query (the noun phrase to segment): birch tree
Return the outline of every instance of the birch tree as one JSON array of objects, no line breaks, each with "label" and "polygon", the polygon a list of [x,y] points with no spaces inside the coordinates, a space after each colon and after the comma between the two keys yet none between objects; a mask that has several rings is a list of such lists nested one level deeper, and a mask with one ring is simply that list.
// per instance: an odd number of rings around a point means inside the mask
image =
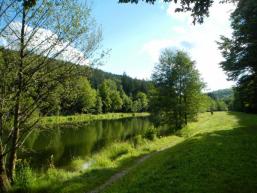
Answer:
[{"label": "birch tree", "polygon": [[[0,182],[6,181],[6,171],[9,181],[13,182],[17,151],[35,128],[40,119],[37,113],[37,109],[42,105],[45,98],[60,84],[67,78],[77,74],[76,65],[88,65],[93,63],[98,58],[97,50],[99,50],[101,38],[101,31],[95,23],[90,14],[90,10],[86,4],[83,4],[76,0],[40,0],[36,1],[23,0],[19,1],[15,1],[1,17],[1,25],[6,27],[2,29],[1,36],[3,43],[1,67],[5,71],[9,79],[4,76],[0,77],[2,83],[7,83],[1,85],[0,114],[1,137],[0,146],[0,165],[1,178]],[[0,183],[1,190],[5,190],[8,183]],[[104,55],[100,53],[100,58]]]}]

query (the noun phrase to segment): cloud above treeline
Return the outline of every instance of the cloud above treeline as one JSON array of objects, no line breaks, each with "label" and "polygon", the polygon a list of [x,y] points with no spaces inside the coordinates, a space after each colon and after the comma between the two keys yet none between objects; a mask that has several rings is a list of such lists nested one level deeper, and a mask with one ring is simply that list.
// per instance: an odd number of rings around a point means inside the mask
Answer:
[{"label": "cloud above treeline", "polygon": [[[33,53],[57,59],[74,63],[74,64],[87,65],[89,64],[89,60],[85,58],[84,54],[78,49],[68,42],[63,41],[58,35],[53,33],[52,31],[47,29],[41,28],[34,29],[29,26],[25,26],[25,42],[27,49]],[[5,47],[9,49],[16,50],[19,48],[20,40],[21,22],[11,22],[0,38],[0,44]]]}]

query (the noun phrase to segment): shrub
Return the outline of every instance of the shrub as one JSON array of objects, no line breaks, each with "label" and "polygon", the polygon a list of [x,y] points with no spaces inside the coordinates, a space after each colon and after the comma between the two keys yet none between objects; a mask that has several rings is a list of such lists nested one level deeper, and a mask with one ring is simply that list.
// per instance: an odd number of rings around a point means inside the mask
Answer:
[{"label": "shrub", "polygon": [[25,160],[18,160],[17,162],[15,174],[15,188],[22,191],[30,192],[29,187],[31,187],[35,180],[36,176],[32,174],[34,173],[33,172],[29,165],[29,163]]},{"label": "shrub", "polygon": [[142,135],[139,134],[139,135],[134,136],[132,139],[133,146],[136,148],[137,147],[143,144],[144,141]]},{"label": "shrub", "polygon": [[144,138],[145,138],[149,140],[153,140],[156,139],[158,132],[156,128],[154,127],[149,128],[146,132],[145,131]]}]

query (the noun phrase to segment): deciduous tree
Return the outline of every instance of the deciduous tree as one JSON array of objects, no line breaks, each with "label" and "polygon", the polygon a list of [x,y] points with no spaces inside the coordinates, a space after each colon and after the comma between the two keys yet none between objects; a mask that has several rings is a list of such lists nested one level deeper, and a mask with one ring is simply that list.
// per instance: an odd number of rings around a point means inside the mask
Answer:
[{"label": "deciduous tree", "polygon": [[253,112],[257,112],[257,60],[256,56],[257,50],[257,1],[253,0],[246,0],[242,1],[239,1],[236,10],[232,13],[231,17],[233,33],[231,38],[229,38],[222,36],[220,42],[218,43],[220,47],[219,47],[225,60],[220,64],[222,68],[227,74],[229,79],[237,82],[237,95],[236,99],[241,101],[241,110]]},{"label": "deciduous tree", "polygon": [[[42,0],[34,1],[22,0],[20,1],[13,1],[13,4],[6,10],[1,18],[1,27],[4,26],[0,35],[4,38],[5,48],[12,57],[12,62],[8,63],[3,59],[5,72],[11,69],[12,76],[8,87],[1,86],[1,103],[5,105],[0,111],[6,113],[1,117],[7,119],[11,119],[12,126],[4,129],[10,133],[6,136],[6,140],[0,143],[5,147],[1,153],[0,158],[5,159],[8,154],[7,169],[8,177],[12,182],[15,166],[17,150],[23,143],[35,127],[39,119],[34,117],[35,112],[40,108],[48,95],[61,83],[67,78],[76,74],[76,64],[84,63],[88,63],[89,59],[93,57],[101,39],[101,33],[95,26],[93,21],[90,16],[90,9],[84,4],[82,4],[75,0],[53,1]],[[7,98],[11,98],[10,109],[7,104],[2,103]],[[4,81],[5,76],[0,78],[0,82]],[[8,92],[2,91],[5,88],[9,88]],[[55,63],[57,59],[63,62]],[[9,108],[7,112],[4,110],[7,106]]]},{"label": "deciduous tree", "polygon": [[152,78],[156,86],[156,90],[153,92],[153,96],[151,97],[152,103],[151,108],[153,117],[156,118],[159,124],[168,124],[176,129],[181,129],[183,125],[187,124],[187,122],[193,120],[196,116],[199,111],[201,96],[201,90],[204,85],[200,79],[199,74],[194,65],[194,63],[186,53],[182,51],[177,51],[175,52],[169,49],[164,50],[160,57],[159,62],[156,66]]}]

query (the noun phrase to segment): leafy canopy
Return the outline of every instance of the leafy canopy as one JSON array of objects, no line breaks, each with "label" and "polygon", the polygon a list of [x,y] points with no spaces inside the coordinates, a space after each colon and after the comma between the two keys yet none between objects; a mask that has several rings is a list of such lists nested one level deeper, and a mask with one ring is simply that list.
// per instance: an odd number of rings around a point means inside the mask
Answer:
[{"label": "leafy canopy", "polygon": [[[214,1],[215,0],[163,0],[163,2],[174,2],[175,4],[179,4],[179,8],[178,6],[175,10],[175,12],[191,12],[191,16],[193,17],[193,23],[203,23],[204,19],[204,17],[208,17],[209,15],[209,10],[212,5],[213,5]],[[146,1],[144,2],[149,3],[153,4],[157,2],[157,0],[119,0],[119,3],[138,3],[141,1]],[[221,0],[220,3],[236,2],[239,0]]]}]

